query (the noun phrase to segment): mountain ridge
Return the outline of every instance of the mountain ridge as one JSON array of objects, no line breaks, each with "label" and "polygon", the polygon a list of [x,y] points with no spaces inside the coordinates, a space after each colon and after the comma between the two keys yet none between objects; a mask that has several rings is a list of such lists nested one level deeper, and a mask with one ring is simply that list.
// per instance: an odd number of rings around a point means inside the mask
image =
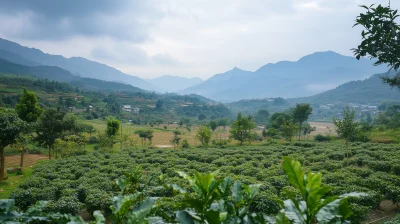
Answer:
[{"label": "mountain ridge", "polygon": [[90,78],[101,79],[107,81],[117,81],[123,83],[129,84],[136,87],[148,90],[156,90],[158,88],[136,76],[126,74],[110,66],[81,57],[73,57],[67,58],[63,56],[49,54],[35,48],[30,48],[8,40],[0,38],[0,49],[7,51],[26,59],[31,60],[40,64],[50,66],[56,66],[68,71],[75,75]]},{"label": "mountain ridge", "polygon": [[323,52],[316,52],[302,57],[296,61],[282,61],[275,63],[269,63],[262,66],[258,69],[254,71],[247,71],[236,68],[223,73],[216,74],[201,84],[187,88],[179,93],[185,94],[194,93],[219,101],[230,102],[248,98],[282,97],[287,98],[312,96],[349,81],[367,78],[373,74],[385,71],[385,66],[373,66],[373,62],[364,58],[358,60],[350,56],[345,56],[332,51],[325,51]]}]

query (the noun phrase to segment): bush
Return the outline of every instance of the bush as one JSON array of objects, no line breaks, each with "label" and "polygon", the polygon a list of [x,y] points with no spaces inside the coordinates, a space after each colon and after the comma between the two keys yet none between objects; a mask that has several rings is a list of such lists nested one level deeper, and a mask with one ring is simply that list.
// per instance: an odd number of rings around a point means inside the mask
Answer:
[{"label": "bush", "polygon": [[315,141],[320,142],[328,142],[332,140],[332,137],[327,135],[325,135],[317,134],[314,138]]},{"label": "bush", "polygon": [[96,136],[92,136],[90,137],[88,142],[91,144],[95,144],[99,143],[98,137]]},{"label": "bush", "polygon": [[79,202],[77,198],[72,196],[67,196],[59,199],[58,201],[54,202],[55,201],[50,201],[47,205],[45,209],[45,211],[50,212],[57,212],[71,214],[78,214],[81,209],[83,208],[83,204]]},{"label": "bush", "polygon": [[184,148],[190,148],[190,144],[189,143],[185,138],[182,142],[181,147]]},{"label": "bush", "polygon": [[271,192],[266,191],[257,195],[254,200],[250,205],[250,209],[252,212],[261,213],[272,215],[274,215],[278,213],[282,208],[283,203],[281,199],[279,199],[276,195]]},{"label": "bush", "polygon": [[87,115],[86,118],[88,120],[93,120],[95,118],[91,115]]}]

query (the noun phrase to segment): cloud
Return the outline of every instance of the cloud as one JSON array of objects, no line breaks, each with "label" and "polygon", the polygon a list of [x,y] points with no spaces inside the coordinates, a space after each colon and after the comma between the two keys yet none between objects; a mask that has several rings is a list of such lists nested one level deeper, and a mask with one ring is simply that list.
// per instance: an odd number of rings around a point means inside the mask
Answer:
[{"label": "cloud", "polygon": [[0,22],[0,26],[6,23],[18,23],[19,27],[13,28],[2,26],[9,30],[3,28],[2,32],[18,38],[45,40],[61,40],[70,38],[74,36],[99,37],[110,37],[119,40],[127,40],[140,43],[146,40],[150,39],[149,28],[157,23],[162,18],[163,14],[156,6],[152,0],[147,1],[133,0],[121,0],[117,1],[109,0],[84,1],[80,0],[57,1],[51,0],[38,0],[34,1],[28,0],[3,0],[0,4],[0,16],[4,16],[8,17],[7,21]]},{"label": "cloud", "polygon": [[174,66],[179,65],[179,61],[178,61],[171,56],[172,55],[162,53],[161,54],[157,54],[151,57],[152,61],[156,64],[164,66]]},{"label": "cloud", "polygon": [[131,44],[125,43],[116,43],[110,47],[109,45],[103,46],[97,46],[93,48],[91,52],[91,56],[96,59],[103,60],[120,63],[125,63],[133,65],[146,66],[162,66],[166,67],[171,66],[179,66],[180,62],[172,57],[171,55],[165,53],[161,53],[151,56],[150,56],[143,50],[141,48]]}]

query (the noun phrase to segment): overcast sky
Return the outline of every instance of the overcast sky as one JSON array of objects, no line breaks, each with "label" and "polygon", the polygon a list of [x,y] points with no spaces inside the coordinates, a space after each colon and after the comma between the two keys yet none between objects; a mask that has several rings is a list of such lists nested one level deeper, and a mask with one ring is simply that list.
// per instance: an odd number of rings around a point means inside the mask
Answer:
[{"label": "overcast sky", "polygon": [[[225,72],[235,67],[253,71],[265,64],[285,60],[296,60],[305,55],[318,51],[332,50],[345,55],[352,55],[350,49],[357,46],[360,41],[360,28],[352,28],[356,16],[363,11],[358,5],[377,3],[387,5],[388,1],[372,0],[158,0],[68,0],[63,1],[45,0],[0,0],[0,37],[14,41],[26,46],[38,48],[47,53],[62,55],[66,57],[79,56],[107,64],[127,73],[144,78],[150,78],[168,74],[189,77],[207,78],[217,73]],[[400,1],[392,1],[392,8],[400,9]]]}]

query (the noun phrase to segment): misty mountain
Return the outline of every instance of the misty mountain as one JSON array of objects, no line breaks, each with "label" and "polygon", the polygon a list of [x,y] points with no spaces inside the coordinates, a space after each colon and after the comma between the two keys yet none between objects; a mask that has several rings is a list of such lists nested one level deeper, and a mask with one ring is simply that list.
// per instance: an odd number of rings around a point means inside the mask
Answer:
[{"label": "misty mountain", "polygon": [[6,60],[0,59],[0,73],[5,74],[23,75],[32,76],[42,79],[47,79],[51,81],[66,82],[76,87],[85,88],[89,90],[98,91],[121,91],[142,92],[146,92],[143,90],[138,88],[131,85],[108,81],[101,80],[90,78],[81,77],[73,75],[68,71],[55,66],[29,66],[17,64],[10,62]]},{"label": "misty mountain", "polygon": [[168,92],[176,92],[199,84],[205,81],[199,78],[188,78],[176,76],[166,75],[152,79],[147,79],[146,81],[156,86],[160,89],[164,90]]},{"label": "misty mountain", "polygon": [[[109,81],[115,81],[127,84],[148,90],[157,90],[157,87],[137,77],[126,74],[112,67],[80,57],[76,57],[66,58],[62,56],[44,53],[38,49],[25,47],[13,42],[0,38],[0,49],[2,50],[0,53],[0,58],[6,59],[11,62],[24,65],[35,66],[31,62],[37,63],[37,65],[56,66],[70,72],[74,75],[83,77],[99,79]],[[13,58],[9,56],[13,54]],[[20,57],[15,57],[15,55]]]},{"label": "misty mountain", "polygon": [[331,51],[325,52],[317,52],[303,57],[297,61],[282,61],[274,64],[270,63],[265,65],[253,72],[235,68],[227,72],[215,75],[204,82],[200,84],[186,89],[180,92],[185,94],[192,93],[198,94],[216,100],[228,102],[243,99],[261,98],[270,97],[282,97],[287,98],[311,96],[336,87],[339,85],[349,81],[363,79],[377,73],[381,73],[387,70],[387,66],[373,66],[373,62],[364,58],[357,60],[353,57],[345,56],[339,54]]},{"label": "misty mountain", "polygon": [[371,104],[379,104],[383,101],[390,100],[400,100],[400,92],[398,88],[392,88],[388,85],[383,83],[381,77],[387,76],[387,72],[382,74],[375,74],[368,78],[363,80],[351,81],[338,86],[334,89],[330,90],[324,92],[313,96],[301,98],[289,99],[290,103],[291,101],[298,102],[319,104],[336,103],[348,103]]}]

